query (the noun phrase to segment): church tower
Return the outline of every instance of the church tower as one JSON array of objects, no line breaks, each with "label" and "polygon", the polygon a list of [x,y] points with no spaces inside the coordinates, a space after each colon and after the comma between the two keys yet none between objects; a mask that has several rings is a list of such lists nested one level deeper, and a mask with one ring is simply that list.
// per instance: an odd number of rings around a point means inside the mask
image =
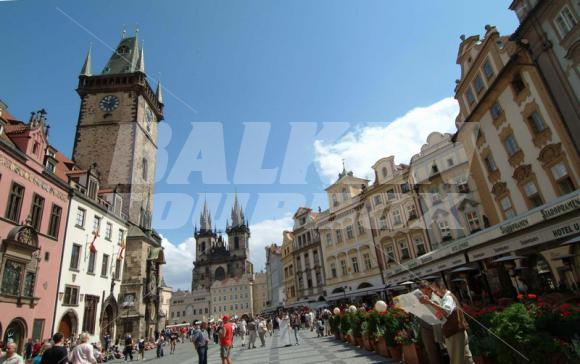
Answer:
[{"label": "church tower", "polygon": [[159,327],[161,267],[165,262],[160,236],[151,227],[157,146],[157,125],[163,118],[163,102],[160,84],[155,92],[148,83],[145,71],[144,49],[139,44],[137,36],[125,37],[124,33],[119,44],[100,74],[93,74],[91,54],[89,50],[79,76],[77,91],[81,99],[73,155],[74,162],[84,170],[96,164],[101,177],[101,188],[114,190],[123,197],[112,204],[115,211],[120,211],[120,217],[129,221],[129,225],[124,244],[111,246],[117,256],[125,255],[125,263],[118,301],[118,307],[126,307],[126,313],[119,319],[125,333],[130,333],[135,337],[151,337]]},{"label": "church tower", "polygon": [[150,229],[153,204],[153,189],[156,165],[157,139],[157,125],[163,118],[163,103],[160,84],[155,92],[147,82],[143,47],[139,47],[137,36],[123,38],[100,74],[93,74],[90,50],[80,73],[77,91],[81,99],[81,103],[72,158],[82,168],[86,169],[95,162],[102,177],[101,187],[117,189],[123,197],[122,212],[127,215],[130,222],[145,229]]},{"label": "church tower", "polygon": [[249,244],[250,232],[247,221],[245,219],[244,213],[242,208],[238,201],[237,194],[236,194],[231,213],[231,225],[227,223],[226,231],[228,238],[228,242],[233,256],[246,260],[249,259]]}]

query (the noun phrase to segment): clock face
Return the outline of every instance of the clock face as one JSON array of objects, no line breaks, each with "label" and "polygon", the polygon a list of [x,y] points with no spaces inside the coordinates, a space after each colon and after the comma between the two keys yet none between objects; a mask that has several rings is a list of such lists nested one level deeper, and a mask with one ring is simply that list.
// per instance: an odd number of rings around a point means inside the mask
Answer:
[{"label": "clock face", "polygon": [[105,96],[100,100],[99,105],[100,109],[106,112],[110,112],[116,109],[119,105],[119,100],[116,96],[112,95],[109,95]]},{"label": "clock face", "polygon": [[145,110],[145,118],[147,131],[150,131],[151,129],[151,125],[153,121],[154,117],[153,113],[149,107],[146,107]]}]

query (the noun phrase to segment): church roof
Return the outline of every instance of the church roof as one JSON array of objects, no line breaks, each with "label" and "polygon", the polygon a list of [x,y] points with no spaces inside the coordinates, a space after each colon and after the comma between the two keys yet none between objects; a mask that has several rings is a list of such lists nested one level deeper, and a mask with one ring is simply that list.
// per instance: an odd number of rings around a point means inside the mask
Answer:
[{"label": "church roof", "polygon": [[122,38],[116,50],[112,55],[107,64],[103,70],[102,74],[114,74],[131,73],[139,71],[138,66],[141,53],[139,49],[137,35],[134,37]]}]

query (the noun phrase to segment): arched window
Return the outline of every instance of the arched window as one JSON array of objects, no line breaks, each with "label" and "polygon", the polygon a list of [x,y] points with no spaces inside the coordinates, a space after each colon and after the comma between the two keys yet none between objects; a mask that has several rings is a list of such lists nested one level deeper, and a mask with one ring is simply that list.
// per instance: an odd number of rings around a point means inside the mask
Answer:
[{"label": "arched window", "polygon": [[382,175],[383,177],[387,177],[388,173],[387,169],[386,167],[382,167]]},{"label": "arched window", "polygon": [[234,249],[239,249],[240,246],[239,241],[239,237],[234,237]]},{"label": "arched window", "polygon": [[215,272],[215,280],[220,281],[224,280],[225,278],[225,270],[222,268],[224,267],[218,267]]},{"label": "arched window", "polygon": [[201,252],[204,252],[206,247],[205,242],[202,242],[201,245],[201,249],[200,247]]}]

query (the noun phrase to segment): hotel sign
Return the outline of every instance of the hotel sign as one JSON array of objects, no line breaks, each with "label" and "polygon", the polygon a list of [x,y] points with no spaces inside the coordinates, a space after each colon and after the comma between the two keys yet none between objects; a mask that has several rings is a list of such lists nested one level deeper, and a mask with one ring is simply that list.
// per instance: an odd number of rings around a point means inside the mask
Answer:
[{"label": "hotel sign", "polygon": [[533,246],[576,234],[580,234],[580,219],[575,218],[553,226],[548,227],[524,234],[516,238],[510,239],[482,248],[474,250],[468,253],[469,261],[475,261],[487,258]]},{"label": "hotel sign", "polygon": [[541,210],[542,215],[544,219],[550,219],[577,209],[580,208],[580,197],[576,195],[573,199],[565,201],[549,208]]}]

